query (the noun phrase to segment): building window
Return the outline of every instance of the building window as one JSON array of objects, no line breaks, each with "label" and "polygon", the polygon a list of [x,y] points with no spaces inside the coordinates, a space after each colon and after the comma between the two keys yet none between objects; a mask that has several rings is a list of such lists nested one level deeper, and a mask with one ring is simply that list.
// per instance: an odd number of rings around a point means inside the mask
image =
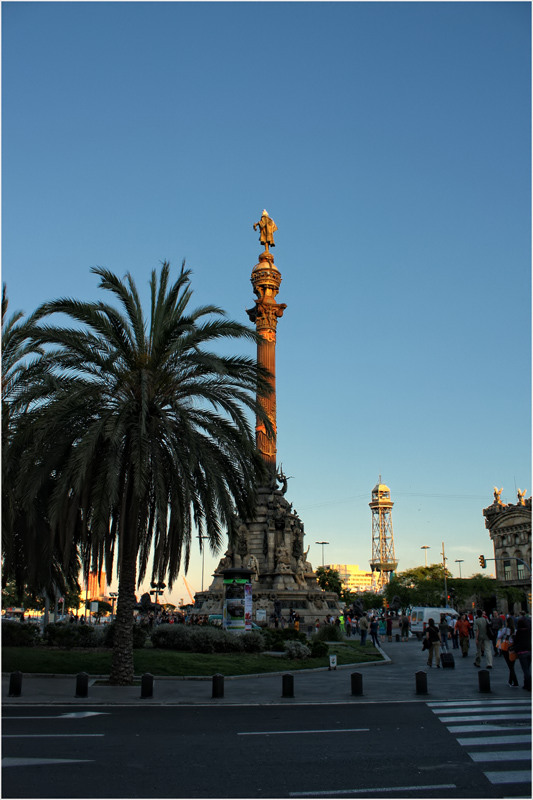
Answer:
[{"label": "building window", "polygon": [[510,561],[505,560],[503,564],[504,568],[504,580],[509,581],[512,579],[512,568],[511,561]]},{"label": "building window", "polygon": [[524,580],[526,577],[525,565],[521,562],[517,562],[517,574],[518,580]]}]

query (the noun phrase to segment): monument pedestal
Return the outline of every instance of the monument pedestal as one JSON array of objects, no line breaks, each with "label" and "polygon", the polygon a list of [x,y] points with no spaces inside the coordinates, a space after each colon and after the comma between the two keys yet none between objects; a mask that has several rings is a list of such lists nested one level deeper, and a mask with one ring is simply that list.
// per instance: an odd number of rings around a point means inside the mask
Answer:
[{"label": "monument pedestal", "polygon": [[[312,566],[306,557],[308,550],[304,552],[304,526],[297,513],[284,496],[287,486],[287,480],[281,474],[270,485],[258,488],[255,518],[249,521],[236,520],[233,541],[218,565],[208,590],[195,595],[195,613],[205,615],[222,613],[223,593],[223,570],[230,568],[248,568],[252,573],[252,585],[254,620],[258,610],[265,610],[268,624],[272,624],[275,616],[284,617],[288,621],[291,610],[299,614],[301,625],[312,625],[318,617],[322,624],[326,615],[339,613],[341,605],[336,593],[323,591],[318,585]],[[282,484],[282,488],[276,487],[278,482]]]}]

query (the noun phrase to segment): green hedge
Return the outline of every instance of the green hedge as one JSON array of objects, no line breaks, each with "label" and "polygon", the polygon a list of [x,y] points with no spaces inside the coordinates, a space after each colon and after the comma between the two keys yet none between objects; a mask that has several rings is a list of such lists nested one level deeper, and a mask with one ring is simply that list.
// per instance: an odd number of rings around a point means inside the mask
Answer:
[{"label": "green hedge", "polygon": [[328,624],[320,627],[314,636],[314,640],[325,641],[343,641],[344,637],[340,629],[340,626],[333,624]]},{"label": "green hedge", "polygon": [[265,641],[265,649],[271,651],[284,652],[286,648],[285,646],[287,641],[297,641],[303,644],[307,644],[307,636],[302,632],[298,632],[291,628],[284,629],[278,628],[269,628],[262,631]]},{"label": "green hedge", "polygon": [[329,647],[326,642],[316,639],[311,642],[311,657],[323,657],[327,656],[329,651]]},{"label": "green hedge", "polygon": [[87,648],[102,645],[102,635],[93,626],[86,624],[52,623],[46,626],[44,630],[44,639],[45,643],[51,646],[57,646],[69,649],[75,647],[82,647]]},{"label": "green hedge", "polygon": [[2,621],[1,627],[2,641],[2,645],[6,647],[32,647],[39,643],[40,639],[40,630],[38,625],[27,623],[22,623],[7,621]]},{"label": "green hedge", "polygon": [[162,624],[155,627],[151,636],[152,643],[155,648],[179,651],[184,651],[200,653],[259,652],[265,650],[265,641],[262,633],[255,631],[240,634],[232,633],[210,626],[188,626],[180,624]]}]

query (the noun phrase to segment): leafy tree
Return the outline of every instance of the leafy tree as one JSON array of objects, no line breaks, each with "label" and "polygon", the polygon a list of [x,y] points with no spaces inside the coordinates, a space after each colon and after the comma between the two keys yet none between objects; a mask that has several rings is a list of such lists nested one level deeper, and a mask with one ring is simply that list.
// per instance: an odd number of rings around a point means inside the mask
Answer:
[{"label": "leafy tree", "polygon": [[[96,569],[104,565],[109,577],[116,559],[119,584],[110,682],[129,685],[133,680],[133,615],[136,585],[141,584],[153,553],[152,581],[168,580],[170,589],[179,572],[183,556],[187,570],[193,531],[208,537],[212,552],[219,550],[225,530],[231,533],[234,514],[247,519],[253,512],[255,486],[265,478],[265,466],[256,448],[249,412],[258,415],[271,435],[273,429],[257,398],[269,394],[268,375],[253,358],[217,355],[207,349],[212,343],[229,339],[258,341],[254,330],[225,318],[217,306],[204,306],[190,312],[190,271],[183,266],[175,282],[170,284],[170,265],[165,261],[158,276],[153,270],[150,282],[150,313],[146,320],[134,280],[128,273],[124,281],[102,267],[93,269],[103,290],[112,294],[117,306],[104,301],[89,303],[66,298],[46,303],[37,310],[32,332],[32,343],[44,349],[45,378],[30,393],[33,403],[27,416],[33,432],[32,447],[22,466],[28,495],[35,496],[53,473],[54,479],[48,507],[52,531],[60,537],[65,564],[78,543],[85,561],[89,554]],[[68,319],[70,327],[52,323],[55,313]]]},{"label": "leafy tree", "polygon": [[357,600],[358,604],[362,607],[364,611],[381,608],[383,604],[383,595],[374,592],[368,591],[357,595]]},{"label": "leafy tree", "polygon": [[338,571],[330,568],[326,568],[321,566],[316,569],[315,573],[317,581],[321,589],[335,593],[340,597],[343,590],[342,583],[340,579]]}]

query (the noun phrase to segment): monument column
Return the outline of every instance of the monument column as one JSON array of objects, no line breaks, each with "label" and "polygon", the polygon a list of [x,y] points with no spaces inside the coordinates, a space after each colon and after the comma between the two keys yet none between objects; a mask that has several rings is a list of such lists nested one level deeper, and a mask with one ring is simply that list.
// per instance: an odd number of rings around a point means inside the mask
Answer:
[{"label": "monument column", "polygon": [[276,473],[276,399],[275,364],[276,335],[277,321],[283,314],[287,304],[278,304],[276,299],[281,281],[281,274],[275,265],[273,256],[269,249],[274,246],[273,232],[278,228],[264,209],[261,219],[253,225],[254,230],[260,228],[260,242],[266,247],[259,257],[259,263],[253,268],[251,278],[254,293],[257,297],[254,307],[246,311],[251,321],[255,324],[257,332],[261,337],[257,347],[257,362],[269,371],[272,391],[269,397],[261,398],[260,402],[270,421],[274,433],[273,437],[268,436],[265,426],[258,418],[256,422],[256,444],[263,458],[273,472]]}]

